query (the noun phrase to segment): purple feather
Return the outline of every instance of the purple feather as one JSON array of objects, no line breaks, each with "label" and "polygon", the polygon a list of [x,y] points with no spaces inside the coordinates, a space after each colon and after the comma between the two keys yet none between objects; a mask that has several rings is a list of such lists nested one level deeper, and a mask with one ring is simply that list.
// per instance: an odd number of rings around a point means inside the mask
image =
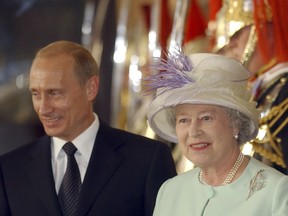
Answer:
[{"label": "purple feather", "polygon": [[154,93],[157,89],[161,89],[161,94],[169,90],[182,87],[188,83],[195,82],[192,78],[188,76],[185,72],[190,72],[193,68],[191,62],[187,56],[185,56],[181,48],[178,45],[173,53],[169,52],[166,55],[167,60],[160,58],[156,58],[156,62],[150,66],[153,69],[159,71],[159,73],[143,79],[146,83],[147,89],[143,94],[148,95]]}]

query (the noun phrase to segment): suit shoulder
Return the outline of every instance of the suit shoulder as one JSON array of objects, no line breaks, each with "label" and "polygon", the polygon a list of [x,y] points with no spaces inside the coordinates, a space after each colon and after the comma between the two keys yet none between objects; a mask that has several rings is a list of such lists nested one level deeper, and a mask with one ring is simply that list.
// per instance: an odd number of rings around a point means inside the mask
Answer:
[{"label": "suit shoulder", "polygon": [[170,155],[171,155],[171,151],[170,147],[166,144],[160,141],[145,137],[141,135],[135,134],[121,129],[113,128],[109,126],[106,124],[100,124],[99,130],[97,136],[99,139],[103,139],[106,144],[110,142],[110,145],[118,146],[117,148],[121,146],[121,150],[119,151],[128,152],[139,156],[145,152],[146,158],[149,154],[152,158],[154,154],[159,155],[165,156]]},{"label": "suit shoulder", "polygon": [[34,150],[40,145],[44,142],[46,142],[50,140],[51,139],[47,136],[43,136],[31,142],[27,143],[16,149],[6,153],[5,154],[0,156],[0,162],[2,163],[6,161],[19,161],[21,158],[25,157]]}]

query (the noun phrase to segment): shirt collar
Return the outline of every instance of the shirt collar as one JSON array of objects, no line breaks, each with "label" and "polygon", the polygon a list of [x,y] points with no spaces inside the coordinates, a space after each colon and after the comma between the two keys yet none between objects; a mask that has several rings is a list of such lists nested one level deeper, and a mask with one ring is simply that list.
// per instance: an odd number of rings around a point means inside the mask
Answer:
[{"label": "shirt collar", "polygon": [[[99,121],[98,117],[96,113],[94,113],[95,120],[93,122],[88,128],[77,137],[73,140],[71,142],[75,145],[78,150],[76,153],[82,155],[85,160],[86,160],[87,164],[90,158],[95,141],[97,133],[98,133],[99,125]],[[67,141],[60,139],[56,137],[52,137],[52,158],[53,156],[55,161],[56,160],[63,146]]]}]

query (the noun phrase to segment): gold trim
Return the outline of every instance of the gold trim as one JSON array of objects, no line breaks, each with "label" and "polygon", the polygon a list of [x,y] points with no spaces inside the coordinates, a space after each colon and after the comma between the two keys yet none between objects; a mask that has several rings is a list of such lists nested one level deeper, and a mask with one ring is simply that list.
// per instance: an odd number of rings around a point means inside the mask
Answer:
[{"label": "gold trim", "polygon": [[[260,127],[260,128],[265,130],[265,135],[263,139],[256,138],[255,140],[251,141],[251,143],[253,146],[254,150],[262,156],[271,161],[284,168],[286,168],[286,166],[283,159],[283,155],[281,147],[281,146],[285,144],[282,142],[286,142],[286,140],[281,140],[281,139],[277,137],[278,133],[286,126],[288,122],[288,118],[287,118],[275,129],[273,133],[271,132],[271,128],[273,127],[277,120],[279,120],[286,112],[287,114],[288,106],[288,98],[285,100],[277,106],[273,106],[269,113],[265,116],[261,118],[259,123]],[[267,150],[265,144],[269,144],[271,148],[275,151],[275,153],[271,151]]]},{"label": "gold trim", "polygon": [[257,41],[257,37],[255,29],[255,25],[251,25],[251,26],[248,39],[243,53],[242,56],[241,61],[245,67],[246,66],[247,66],[255,50],[256,45]]}]

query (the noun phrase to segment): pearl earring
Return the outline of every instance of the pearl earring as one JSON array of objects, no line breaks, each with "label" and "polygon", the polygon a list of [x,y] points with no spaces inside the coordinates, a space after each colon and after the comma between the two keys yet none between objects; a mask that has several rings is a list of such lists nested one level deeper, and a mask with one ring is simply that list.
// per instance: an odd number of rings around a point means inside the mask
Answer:
[{"label": "pearl earring", "polygon": [[234,137],[235,140],[238,140],[239,136],[238,134],[235,134]]}]

